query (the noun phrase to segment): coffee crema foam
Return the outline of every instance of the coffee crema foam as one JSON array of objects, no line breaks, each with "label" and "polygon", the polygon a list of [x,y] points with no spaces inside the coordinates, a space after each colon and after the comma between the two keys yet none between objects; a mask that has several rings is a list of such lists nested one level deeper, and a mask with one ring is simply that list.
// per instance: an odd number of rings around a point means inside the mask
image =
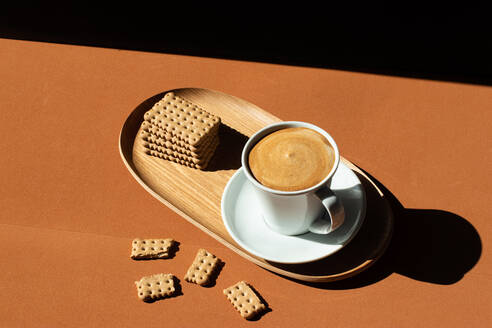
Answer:
[{"label": "coffee crema foam", "polygon": [[276,131],[266,136],[257,143],[250,152],[248,160],[250,169],[254,176],[262,185],[276,190],[287,191],[295,191],[309,188],[319,183],[329,174],[335,163],[335,153],[333,148],[325,137],[312,129],[300,127],[301,128],[288,128]]}]

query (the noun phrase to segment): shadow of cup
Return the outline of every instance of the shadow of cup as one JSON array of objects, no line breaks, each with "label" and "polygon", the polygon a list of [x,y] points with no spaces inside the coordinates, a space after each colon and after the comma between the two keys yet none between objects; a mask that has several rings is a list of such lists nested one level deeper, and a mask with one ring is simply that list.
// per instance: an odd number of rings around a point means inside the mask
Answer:
[{"label": "shadow of cup", "polygon": [[[375,283],[394,273],[400,274],[418,281],[443,285],[454,284],[463,278],[476,264],[480,258],[482,250],[482,246],[479,234],[470,222],[456,214],[442,210],[430,209],[406,209],[389,190],[366,172],[365,173],[374,181],[389,203],[394,215],[394,229],[391,241],[384,255],[369,269],[357,275],[347,279],[328,283],[305,283],[314,287],[329,289],[345,289],[358,288]],[[372,204],[368,197],[368,213],[376,214],[371,208]],[[366,233],[361,228],[362,236]],[[377,235],[369,238],[377,239]]]},{"label": "shadow of cup", "polygon": [[219,127],[218,136],[220,141],[214,152],[214,154],[206,168],[205,171],[234,170],[241,168],[241,154],[244,146],[248,140],[248,137],[244,135],[232,128],[222,123]]}]

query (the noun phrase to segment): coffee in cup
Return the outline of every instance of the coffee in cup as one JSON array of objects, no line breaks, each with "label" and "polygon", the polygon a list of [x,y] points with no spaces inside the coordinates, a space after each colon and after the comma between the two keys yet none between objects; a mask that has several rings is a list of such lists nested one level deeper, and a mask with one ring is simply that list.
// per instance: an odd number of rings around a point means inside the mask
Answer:
[{"label": "coffee in cup", "polygon": [[316,185],[327,177],[335,164],[335,152],[333,148],[325,137],[319,133],[309,128],[303,127],[291,127],[278,130],[262,138],[251,150],[249,154],[248,161],[249,167],[255,179],[263,185],[269,188],[282,191],[296,191],[306,189]]},{"label": "coffee in cup", "polygon": [[324,130],[308,122],[289,121],[273,123],[261,129],[251,136],[243,148],[241,157],[242,169],[256,196],[256,203],[266,225],[272,230],[285,235],[299,235],[309,231],[318,234],[327,234],[337,229],[343,224],[345,216],[343,204],[337,196],[330,188],[331,182],[340,161],[340,157],[337,145],[331,136]]}]

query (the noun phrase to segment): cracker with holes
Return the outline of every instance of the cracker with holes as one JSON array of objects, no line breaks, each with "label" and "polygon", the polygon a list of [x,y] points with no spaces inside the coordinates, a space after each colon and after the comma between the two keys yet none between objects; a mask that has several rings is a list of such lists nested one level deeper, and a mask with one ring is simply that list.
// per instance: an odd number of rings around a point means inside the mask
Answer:
[{"label": "cracker with holes", "polygon": [[185,143],[179,143],[179,141],[171,136],[161,133],[162,130],[155,126],[145,121],[143,121],[141,129],[140,134],[145,143],[153,144],[185,154],[189,156],[197,158],[202,156],[208,151],[210,146],[214,141],[218,143],[218,136],[211,138],[210,141],[204,143],[198,147],[187,146]]},{"label": "cracker with holes", "polygon": [[197,154],[203,151],[213,140],[218,139],[218,127],[214,128],[214,130],[210,131],[210,136],[197,146],[190,145],[185,141],[178,138],[169,133],[165,130],[147,121],[143,121],[141,124],[141,134],[144,140],[150,141],[148,136],[151,136],[151,141],[156,142],[163,144],[168,147],[174,147],[179,146],[181,151],[182,149],[190,151]]},{"label": "cracker with holes", "polygon": [[140,136],[144,142],[144,145],[147,149],[147,154],[178,163],[183,165],[200,169],[205,169],[219,143],[218,132],[221,121],[219,117],[208,112],[204,109],[193,103],[171,92],[169,92],[148,111],[144,115],[144,121],[141,126],[140,131]]},{"label": "cracker with holes", "polygon": [[145,259],[153,259],[168,258],[170,255],[170,251],[171,247],[175,244],[174,240],[169,238],[165,239],[143,239],[135,238],[132,243],[132,247],[131,258],[136,260]]},{"label": "cracker with holes", "polygon": [[143,277],[139,281],[135,281],[137,289],[138,297],[142,300],[147,302],[156,300],[168,297],[174,295],[176,291],[174,284],[174,276],[171,274],[167,274],[162,273]]},{"label": "cracker with holes", "polygon": [[185,151],[176,150],[151,141],[144,143],[144,147],[147,148],[151,155],[160,157],[159,153],[160,154],[177,159],[185,161],[191,163],[201,165],[208,163],[213,154],[213,150],[218,144],[218,140],[214,140],[203,152],[198,155],[189,154]]},{"label": "cracker with holes", "polygon": [[205,286],[211,283],[211,279],[214,275],[220,263],[220,259],[211,253],[203,249],[199,249],[195,258],[193,262],[189,268],[184,278],[186,281],[200,285]]},{"label": "cracker with holes", "polygon": [[223,290],[223,292],[227,297],[234,307],[240,314],[243,317],[247,319],[251,319],[255,317],[266,309],[266,305],[262,303],[260,299],[248,284],[244,281],[240,281],[234,285]]},{"label": "cracker with holes", "polygon": [[163,99],[158,102],[148,111],[144,115],[145,121],[149,122],[165,131],[180,140],[191,146],[197,147],[216,133],[220,124],[220,118],[208,112],[204,109],[176,95],[172,91],[165,95]]}]

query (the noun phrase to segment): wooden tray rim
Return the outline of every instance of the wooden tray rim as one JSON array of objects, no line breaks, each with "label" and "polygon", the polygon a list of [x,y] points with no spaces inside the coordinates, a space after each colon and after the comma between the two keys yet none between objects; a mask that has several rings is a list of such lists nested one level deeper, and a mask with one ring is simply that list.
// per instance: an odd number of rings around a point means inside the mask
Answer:
[{"label": "wooden tray rim", "polygon": [[[362,263],[358,266],[352,269],[339,274],[314,276],[304,275],[288,271],[271,265],[267,262],[263,262],[252,256],[246,251],[236,247],[215,233],[205,227],[186,214],[164,198],[147,185],[140,177],[135,168],[125,154],[123,150],[123,134],[127,125],[135,109],[133,109],[127,117],[120,131],[118,140],[119,152],[125,166],[137,182],[150,194],[155,198],[178,214],[189,222],[217,240],[224,245],[248,260],[265,269],[284,276],[298,280],[310,282],[329,282],[348,278],[357,274],[373,265],[385,252],[390,242],[392,233],[392,227],[388,237],[380,252],[377,256]],[[383,196],[382,192],[374,182],[363,171],[346,159],[341,156],[341,160],[351,169],[355,171],[367,179],[379,194]],[[167,92],[175,92],[186,89],[196,89],[208,91],[224,95],[228,97],[238,98],[212,89],[194,88],[179,88],[158,93],[163,94]],[[387,211],[391,221],[393,222],[393,214],[386,200],[384,200],[387,207]],[[141,103],[155,96],[155,95],[141,102]],[[133,149],[134,138],[133,137],[132,146]]]}]

